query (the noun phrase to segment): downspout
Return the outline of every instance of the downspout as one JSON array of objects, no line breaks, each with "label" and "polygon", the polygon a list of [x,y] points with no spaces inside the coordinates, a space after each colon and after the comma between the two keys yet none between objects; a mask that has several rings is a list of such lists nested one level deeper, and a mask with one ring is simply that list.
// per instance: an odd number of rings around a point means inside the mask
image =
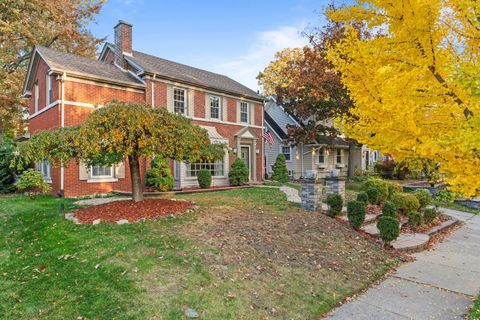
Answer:
[{"label": "downspout", "polygon": [[[65,86],[64,81],[66,77],[66,73],[64,71],[61,77],[61,128],[65,128],[65,115],[64,110],[65,104],[64,106],[65,96]],[[64,195],[64,169],[63,160],[61,161],[60,176],[60,191],[62,198]]]},{"label": "downspout", "polygon": [[154,83],[155,75],[154,75],[151,82],[151,104],[153,110],[155,107],[154,90]]},{"label": "downspout", "polygon": [[301,177],[304,177],[304,145],[302,141],[301,146]]},{"label": "downspout", "polygon": [[265,169],[265,162],[267,161],[265,149],[264,140],[263,135],[265,130],[264,125],[264,119],[265,105],[266,101],[265,100],[263,101],[262,110],[261,122],[262,121],[261,143],[262,164],[261,169],[262,167],[262,176],[261,181],[263,181],[267,175],[267,173]]}]

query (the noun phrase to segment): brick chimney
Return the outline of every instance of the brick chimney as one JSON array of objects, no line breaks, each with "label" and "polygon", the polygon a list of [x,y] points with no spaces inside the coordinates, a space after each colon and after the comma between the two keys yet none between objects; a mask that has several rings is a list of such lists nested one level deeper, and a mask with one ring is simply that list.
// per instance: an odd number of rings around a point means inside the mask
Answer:
[{"label": "brick chimney", "polygon": [[132,55],[132,25],[125,21],[120,20],[114,28],[114,32],[115,40],[114,38],[115,50],[115,63],[123,68],[126,68],[126,63],[123,58],[123,54],[128,55]]}]

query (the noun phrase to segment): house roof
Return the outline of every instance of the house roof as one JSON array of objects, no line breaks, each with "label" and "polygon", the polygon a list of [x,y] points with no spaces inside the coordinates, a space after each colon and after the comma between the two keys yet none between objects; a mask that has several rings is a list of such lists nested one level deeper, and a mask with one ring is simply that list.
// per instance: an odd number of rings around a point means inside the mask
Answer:
[{"label": "house roof", "polygon": [[319,146],[317,145],[323,146],[321,145],[330,146],[348,146],[348,143],[344,138],[340,137],[335,137],[324,135],[318,135],[316,140],[307,145],[312,146]]},{"label": "house roof", "polygon": [[[227,76],[204,70],[158,57],[134,50],[131,55],[124,55],[127,61],[131,63],[135,69],[141,68],[138,74],[145,73],[154,74],[161,78],[182,82],[238,95],[260,101],[264,101],[262,97],[254,91]],[[99,58],[103,56],[107,48],[113,51],[114,45],[107,42]]]},{"label": "house roof", "polygon": [[287,139],[288,137],[287,133],[283,130],[280,127],[277,123],[269,114],[270,113],[265,112],[264,117],[265,122],[268,124],[277,135],[279,137],[282,139]]},{"label": "house roof", "polygon": [[83,57],[73,54],[63,52],[41,46],[35,46],[32,57],[32,64],[36,57],[36,53],[38,53],[53,71],[62,72],[72,75],[76,75],[94,79],[103,80],[120,84],[124,84],[143,87],[144,85],[143,81],[130,72],[122,70],[112,65],[93,59]]}]

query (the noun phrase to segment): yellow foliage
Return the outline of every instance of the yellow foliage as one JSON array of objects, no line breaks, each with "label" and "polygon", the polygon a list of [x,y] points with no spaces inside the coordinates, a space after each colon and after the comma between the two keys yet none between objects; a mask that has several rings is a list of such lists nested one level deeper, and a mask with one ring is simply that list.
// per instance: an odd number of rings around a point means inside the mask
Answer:
[{"label": "yellow foliage", "polygon": [[454,190],[470,196],[477,195],[480,187],[480,141],[479,66],[480,24],[477,20],[480,4],[472,0],[412,0],[408,1],[358,0],[356,5],[339,10],[331,10],[327,13],[332,20],[349,24],[363,22],[372,30],[372,37],[360,39],[352,26],[349,30],[347,37],[330,50],[328,57],[342,76],[342,81],[349,91],[354,104],[350,114],[355,121],[344,120],[341,124],[342,129],[348,136],[383,152],[393,154],[397,160],[413,158],[424,158],[440,163],[440,169]]}]

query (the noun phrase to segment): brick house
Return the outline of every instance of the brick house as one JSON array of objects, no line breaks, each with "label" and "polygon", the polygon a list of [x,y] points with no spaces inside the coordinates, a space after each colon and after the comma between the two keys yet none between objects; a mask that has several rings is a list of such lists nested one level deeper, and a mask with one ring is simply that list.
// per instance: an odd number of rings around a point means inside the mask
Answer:
[{"label": "brick house", "polygon": [[[121,20],[115,27],[115,44],[104,44],[98,61],[38,46],[34,48],[24,86],[24,95],[29,98],[29,133],[80,124],[98,107],[114,99],[130,102],[144,103],[154,108],[166,108],[172,112],[182,113],[196,124],[206,129],[212,142],[227,143],[231,152],[226,151],[223,161],[212,163],[190,163],[170,161],[177,189],[198,186],[196,176],[201,167],[212,171],[212,186],[228,185],[228,171],[233,160],[237,157],[245,159],[249,167],[251,181],[263,180],[263,99],[255,92],[228,77],[153,56],[132,49],[132,25]],[[128,165],[120,163],[110,167],[95,166],[88,168],[74,161],[60,168],[51,167],[49,162],[37,163],[37,168],[42,171],[46,180],[50,182],[54,193],[61,193],[68,197],[131,190]],[[141,165],[142,179],[149,164],[146,158]]]}]

